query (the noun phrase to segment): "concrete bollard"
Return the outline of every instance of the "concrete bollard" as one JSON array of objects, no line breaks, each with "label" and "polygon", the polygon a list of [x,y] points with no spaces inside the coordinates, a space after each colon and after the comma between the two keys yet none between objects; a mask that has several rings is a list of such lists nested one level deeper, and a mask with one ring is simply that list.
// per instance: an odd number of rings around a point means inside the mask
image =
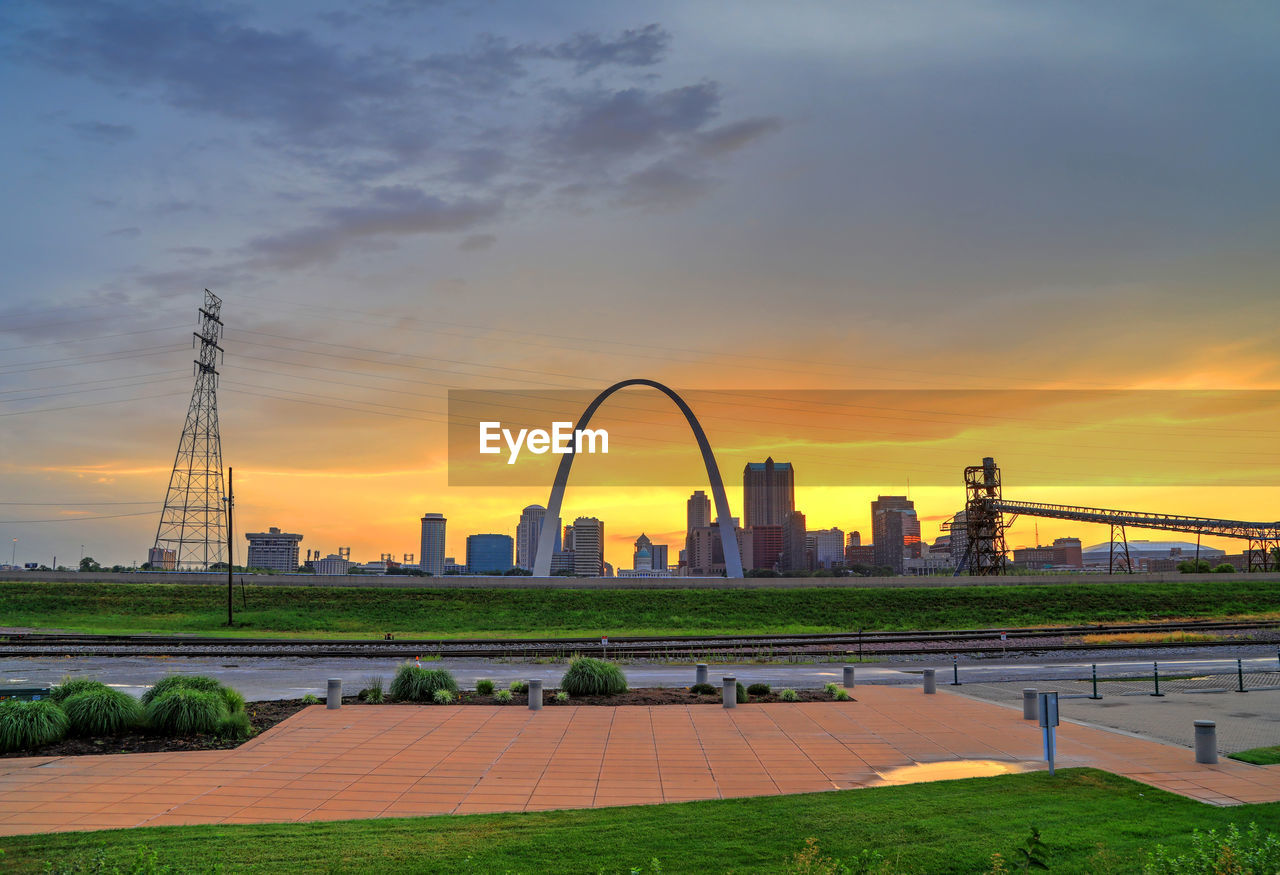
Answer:
[{"label": "concrete bollard", "polygon": [[327,709],[337,709],[341,707],[342,693],[342,680],[339,678],[330,678],[327,682]]},{"label": "concrete bollard", "polygon": [[1038,701],[1037,690],[1033,688],[1023,688],[1023,718],[1026,720],[1038,720]]},{"label": "concrete bollard", "polygon": [[530,710],[540,710],[542,707],[542,701],[543,697],[542,693],[543,683],[542,679],[530,679],[528,682],[528,706]]},{"label": "concrete bollard", "polygon": [[705,663],[697,663],[695,671],[695,683],[700,684],[708,683],[708,665]]},{"label": "concrete bollard", "polygon": [[843,667],[843,686],[847,689],[852,689],[855,685],[855,667],[851,665],[847,665]]},{"label": "concrete bollard", "polygon": [[1216,737],[1216,722],[1209,720],[1194,720],[1194,738],[1195,762],[1203,764],[1218,764],[1218,757]]},{"label": "concrete bollard", "polygon": [[934,669],[924,669],[923,674],[923,692],[926,694],[936,694],[936,674]]},{"label": "concrete bollard", "polygon": [[723,706],[726,708],[732,708],[736,707],[737,701],[737,694],[736,690],[737,684],[736,676],[725,676],[723,679]]}]

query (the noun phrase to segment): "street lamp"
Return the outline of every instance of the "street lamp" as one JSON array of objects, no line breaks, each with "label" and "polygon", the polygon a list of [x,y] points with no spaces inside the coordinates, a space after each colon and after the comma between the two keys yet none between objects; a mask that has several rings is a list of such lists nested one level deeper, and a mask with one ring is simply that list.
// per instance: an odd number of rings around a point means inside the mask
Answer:
[{"label": "street lamp", "polygon": [[16,547],[18,542],[18,538],[12,538],[13,545],[11,559],[11,564],[16,566]]}]

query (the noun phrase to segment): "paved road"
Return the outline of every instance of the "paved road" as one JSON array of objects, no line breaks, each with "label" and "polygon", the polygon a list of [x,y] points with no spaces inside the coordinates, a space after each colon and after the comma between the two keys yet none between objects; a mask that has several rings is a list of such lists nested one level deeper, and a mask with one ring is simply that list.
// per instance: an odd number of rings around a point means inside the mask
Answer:
[{"label": "paved road", "polygon": [[[48,686],[58,683],[64,676],[91,677],[136,694],[167,674],[179,672],[213,675],[238,690],[249,700],[297,698],[309,692],[323,697],[328,677],[343,677],[347,692],[358,690],[377,674],[389,681],[399,661],[390,659],[238,658],[85,657],[59,658],[0,658],[0,689],[6,686]],[[1089,677],[1091,663],[1065,660],[1032,664],[1010,661],[977,660],[960,663],[961,680],[966,683],[1077,680]],[[813,688],[841,679],[841,664],[712,665],[708,671],[713,682],[725,674],[733,674],[745,683],[764,681],[776,687]],[[490,678],[503,684],[516,679],[541,678],[549,688],[557,686],[564,671],[564,664],[535,664],[476,659],[449,659],[423,665],[450,669],[463,687],[473,687],[477,678]],[[897,663],[865,663],[857,667],[858,683],[919,684],[922,669],[936,667],[940,686],[951,681],[951,662],[914,661]],[[693,682],[693,664],[631,664],[624,667],[632,687],[683,686]],[[1235,658],[1160,659],[1161,673],[1199,672],[1229,673],[1235,670]],[[1128,659],[1097,663],[1101,676],[1139,674],[1151,670],[1151,659]],[[1245,658],[1244,671],[1261,672],[1280,668],[1275,656]]]}]

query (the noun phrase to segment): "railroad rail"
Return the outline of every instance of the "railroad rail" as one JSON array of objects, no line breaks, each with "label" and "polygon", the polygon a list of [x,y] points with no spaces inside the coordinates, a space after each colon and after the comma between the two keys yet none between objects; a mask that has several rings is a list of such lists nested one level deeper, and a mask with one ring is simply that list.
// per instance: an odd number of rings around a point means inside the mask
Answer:
[{"label": "railroad rail", "polygon": [[[33,633],[0,633],[0,657],[69,656],[303,657],[432,658],[514,658],[559,657],[582,653],[620,658],[678,659],[708,656],[751,657],[884,656],[926,654],[1042,653],[1048,651],[1189,646],[1217,646],[1280,642],[1280,620],[1207,620],[1157,623],[1106,624],[1053,627],[968,629],[944,631],[902,631],[866,630],[837,633],[805,633],[765,635],[630,636],[602,638],[438,639],[319,639]],[[1085,643],[1082,636],[1136,633],[1176,634],[1180,632],[1209,633],[1222,636],[1215,640],[1182,643],[1165,641],[1110,643]]]}]

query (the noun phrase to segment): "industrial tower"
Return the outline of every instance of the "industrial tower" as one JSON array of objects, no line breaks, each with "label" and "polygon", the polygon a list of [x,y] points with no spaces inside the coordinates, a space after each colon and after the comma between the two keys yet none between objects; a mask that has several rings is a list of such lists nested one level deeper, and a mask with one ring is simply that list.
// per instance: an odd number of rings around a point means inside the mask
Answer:
[{"label": "industrial tower", "polygon": [[204,305],[200,310],[200,331],[193,333],[193,344],[199,343],[198,357],[195,361],[195,384],[177,452],[155,541],[156,551],[171,551],[175,570],[206,571],[224,560],[227,541],[227,511],[224,500],[222,462],[216,398],[218,356],[224,351],[219,345],[223,327],[220,317],[221,299],[205,289]]}]

